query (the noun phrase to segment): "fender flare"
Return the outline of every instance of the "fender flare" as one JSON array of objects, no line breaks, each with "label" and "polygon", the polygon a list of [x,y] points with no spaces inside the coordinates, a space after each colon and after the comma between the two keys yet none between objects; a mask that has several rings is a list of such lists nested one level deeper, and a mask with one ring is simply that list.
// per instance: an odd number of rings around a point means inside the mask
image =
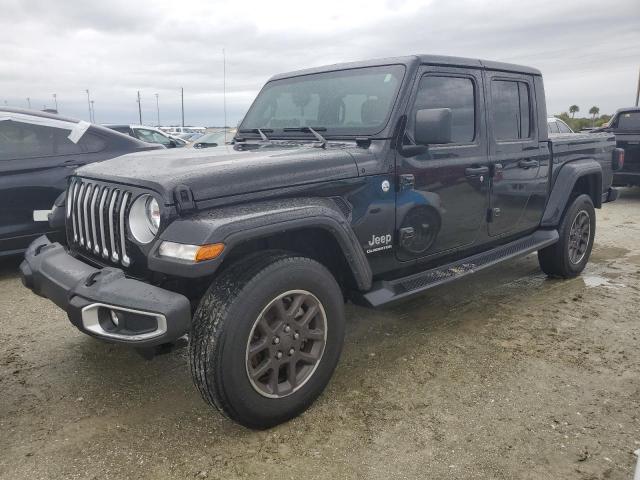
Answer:
[{"label": "fender flare", "polygon": [[[308,228],[321,228],[331,234],[340,247],[355,279],[358,289],[367,290],[371,287],[372,273],[368,261],[348,220],[333,200],[319,197],[272,200],[256,203],[234,205],[197,213],[174,220],[160,235],[150,253],[148,266],[152,270],[164,273],[190,278],[202,277],[214,273],[227,255],[238,245],[247,241],[269,237],[270,235]],[[200,245],[216,243],[225,243],[225,248],[221,256],[215,259],[194,264],[158,257],[157,252],[162,241]]]},{"label": "fender flare", "polygon": [[588,175],[596,175],[597,179],[597,189],[594,201],[594,205],[597,209],[601,207],[602,178],[602,167],[595,159],[583,159],[570,162],[563,165],[559,170],[555,178],[541,222],[541,227],[554,227],[559,224],[574,187],[579,179]]}]

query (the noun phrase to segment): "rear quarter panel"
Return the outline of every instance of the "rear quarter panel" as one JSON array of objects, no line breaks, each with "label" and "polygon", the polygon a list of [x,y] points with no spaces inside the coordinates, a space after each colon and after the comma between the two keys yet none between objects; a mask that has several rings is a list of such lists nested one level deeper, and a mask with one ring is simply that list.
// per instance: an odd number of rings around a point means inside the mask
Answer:
[{"label": "rear quarter panel", "polygon": [[579,134],[570,133],[566,134],[553,134],[549,135],[549,140],[552,146],[553,156],[552,177],[551,182],[553,186],[562,166],[570,162],[582,160],[594,160],[600,164],[602,168],[602,193],[606,192],[610,187],[612,183],[613,174],[612,165],[612,152],[616,145],[615,139],[614,135],[607,133],[591,133]]}]

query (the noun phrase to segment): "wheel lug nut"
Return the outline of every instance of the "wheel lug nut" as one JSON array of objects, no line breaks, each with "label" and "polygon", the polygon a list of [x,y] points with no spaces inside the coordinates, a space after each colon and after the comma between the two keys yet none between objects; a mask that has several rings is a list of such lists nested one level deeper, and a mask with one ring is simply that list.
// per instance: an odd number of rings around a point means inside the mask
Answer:
[{"label": "wheel lug nut", "polygon": [[299,337],[299,333],[297,331],[296,333],[294,333],[293,337],[296,341]]},{"label": "wheel lug nut", "polygon": [[289,350],[289,354],[290,356],[294,354],[295,352],[294,348],[292,348]]},{"label": "wheel lug nut", "polygon": [[273,343],[277,345],[278,343],[279,345],[280,341],[279,337],[274,337],[273,342]]},{"label": "wheel lug nut", "polygon": [[286,333],[290,332],[291,329],[289,325],[288,325],[286,326],[285,326],[284,330]]},{"label": "wheel lug nut", "polygon": [[276,358],[279,359],[281,359],[283,355],[281,351],[278,351],[276,354]]}]

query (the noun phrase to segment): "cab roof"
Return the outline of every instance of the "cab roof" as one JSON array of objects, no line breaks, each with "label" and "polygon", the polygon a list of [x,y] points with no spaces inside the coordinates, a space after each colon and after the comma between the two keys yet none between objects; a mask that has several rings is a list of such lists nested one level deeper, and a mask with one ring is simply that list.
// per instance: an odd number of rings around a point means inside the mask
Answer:
[{"label": "cab roof", "polygon": [[460,57],[436,55],[413,55],[407,56],[391,57],[361,61],[335,64],[311,68],[274,75],[269,81],[292,77],[339,70],[378,66],[385,65],[402,64],[408,66],[416,64],[423,64],[454,67],[463,67],[485,69],[542,76],[540,70],[530,67],[507,63],[485,60]]}]

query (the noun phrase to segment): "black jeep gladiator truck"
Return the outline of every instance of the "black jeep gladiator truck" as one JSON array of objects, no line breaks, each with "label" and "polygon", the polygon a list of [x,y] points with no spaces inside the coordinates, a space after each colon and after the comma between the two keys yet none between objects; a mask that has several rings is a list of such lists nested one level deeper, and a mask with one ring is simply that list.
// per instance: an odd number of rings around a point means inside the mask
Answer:
[{"label": "black jeep gladiator truck", "polygon": [[267,428],[300,414],[321,394],[336,367],[343,343],[345,298],[374,308],[536,250],[542,270],[549,275],[567,278],[580,274],[590,257],[596,226],[595,209],[617,197],[611,185],[615,152],[612,134],[571,135],[549,140],[542,75],[537,69],[489,61],[424,55],[334,65],[274,76],[262,89],[243,120],[232,145],[209,149],[136,153],[79,169],[68,185],[65,207],[67,247],[43,237],[32,243],[20,268],[24,285],[61,306],[77,329],[100,339],[147,349],[163,349],[188,334],[191,375],[203,398],[233,420],[252,428]]},{"label": "black jeep gladiator truck", "polygon": [[640,107],[618,109],[607,125],[593,131],[595,132],[608,132],[615,135],[617,147],[624,151],[624,157],[619,169],[614,173],[613,182],[614,186],[640,186]]}]

